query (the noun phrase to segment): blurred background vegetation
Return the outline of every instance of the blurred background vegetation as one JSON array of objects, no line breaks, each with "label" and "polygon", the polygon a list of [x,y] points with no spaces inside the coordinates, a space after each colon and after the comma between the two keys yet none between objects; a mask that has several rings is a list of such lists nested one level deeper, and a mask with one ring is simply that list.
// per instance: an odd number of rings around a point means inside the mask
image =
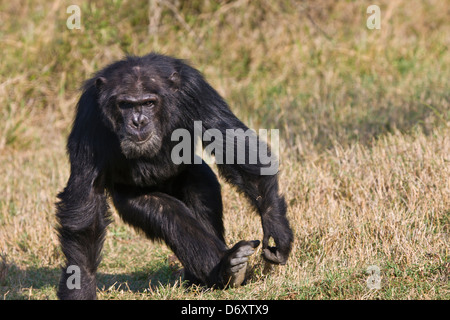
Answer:
[{"label": "blurred background vegetation", "polygon": [[[252,128],[280,128],[283,189],[290,207],[289,212],[297,240],[290,265],[271,279],[259,278],[249,287],[213,294],[211,298],[448,298],[448,244],[450,205],[449,153],[450,99],[450,2],[439,0],[420,1],[380,0],[381,29],[367,29],[367,8],[373,1],[300,1],[200,0],[188,1],[152,0],[146,1],[0,0],[0,243],[0,292],[4,297],[53,298],[62,260],[54,230],[54,204],[57,192],[64,187],[68,174],[65,140],[69,131],[82,82],[103,66],[127,55],[142,55],[154,51],[185,59],[203,72],[207,79],[229,103],[232,110]],[[111,227],[105,251],[109,257],[101,264],[104,271],[102,296],[106,298],[137,298],[149,281],[149,270],[157,269],[150,280],[165,282],[170,269],[166,263],[167,249],[152,246],[119,222]],[[229,242],[259,234],[259,222],[233,215],[227,224]],[[383,293],[367,292],[365,284],[367,261],[374,261],[382,267],[385,280]],[[228,211],[252,210],[225,185],[225,204]],[[66,28],[67,8],[74,4],[81,8],[81,30]],[[155,298],[186,297],[184,290],[149,286]],[[144,253],[157,265],[144,264],[141,257]],[[123,293],[120,283],[133,288]],[[136,290],[131,284],[139,279]]]},{"label": "blurred background vegetation", "polygon": [[[0,65],[0,98],[3,106],[0,122],[4,124],[0,148],[27,146],[27,128],[44,113],[45,122],[49,122],[46,110],[50,110],[58,125],[65,128],[70,121],[80,84],[99,68],[126,55],[141,55],[154,51],[186,59],[201,70],[227,100],[235,112],[253,127],[280,128],[290,147],[300,155],[313,149],[322,150],[337,142],[344,145],[357,141],[368,143],[381,134],[395,130],[406,131],[418,126],[426,132],[449,121],[449,67],[449,1],[381,1],[381,30],[371,30],[366,27],[368,1],[161,1],[35,1],[2,1],[0,7],[2,61]],[[81,10],[81,30],[66,28],[66,21],[69,16],[65,9],[72,4],[78,4]]]}]

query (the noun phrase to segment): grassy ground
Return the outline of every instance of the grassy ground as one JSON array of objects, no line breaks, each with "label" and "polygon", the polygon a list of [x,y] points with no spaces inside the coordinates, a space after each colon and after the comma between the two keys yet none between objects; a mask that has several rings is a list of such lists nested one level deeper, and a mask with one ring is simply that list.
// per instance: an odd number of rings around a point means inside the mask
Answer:
[{"label": "grassy ground", "polygon": [[[164,245],[150,242],[123,223],[116,214],[108,232],[98,278],[99,299],[450,299],[450,264],[449,251],[450,215],[450,46],[449,2],[437,0],[424,2],[381,1],[381,30],[369,30],[366,25],[368,1],[221,1],[151,1],[139,3],[132,1],[35,1],[0,1],[0,173],[0,299],[54,299],[63,258],[55,234],[54,201],[69,175],[65,144],[81,82],[99,68],[127,54],[143,54],[156,51],[185,58],[198,68],[229,102],[232,109],[252,128],[280,128],[281,187],[289,206],[288,214],[295,234],[293,251],[288,264],[265,274],[259,251],[254,257],[252,275],[247,286],[223,291],[194,288],[187,290],[180,285],[178,266],[169,261],[171,251]],[[262,239],[260,220],[242,197],[226,184],[222,184],[225,209],[226,239],[230,244],[242,239]],[[81,30],[68,30],[66,7],[77,3],[81,9]],[[381,289],[368,289],[368,266],[380,268]]]}]

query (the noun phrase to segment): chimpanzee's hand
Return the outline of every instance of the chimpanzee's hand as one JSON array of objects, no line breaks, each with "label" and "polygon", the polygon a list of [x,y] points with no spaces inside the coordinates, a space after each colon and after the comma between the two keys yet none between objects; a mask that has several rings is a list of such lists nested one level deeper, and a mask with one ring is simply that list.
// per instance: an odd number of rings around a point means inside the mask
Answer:
[{"label": "chimpanzee's hand", "polygon": [[[262,242],[263,246],[263,250],[262,255],[265,260],[271,263],[276,264],[285,265],[287,261],[291,248],[293,235],[289,227],[285,228],[281,233],[270,232],[274,225],[267,227],[264,233],[264,238]],[[270,237],[274,239],[276,246],[274,247],[268,245]],[[277,227],[280,228],[280,226]]]}]

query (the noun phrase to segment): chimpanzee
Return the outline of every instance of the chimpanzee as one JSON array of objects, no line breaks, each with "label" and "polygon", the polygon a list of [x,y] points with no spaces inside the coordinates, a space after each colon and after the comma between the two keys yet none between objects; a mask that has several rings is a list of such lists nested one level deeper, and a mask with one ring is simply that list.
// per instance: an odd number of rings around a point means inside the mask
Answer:
[{"label": "chimpanzee", "polygon": [[[129,224],[143,231],[149,239],[165,241],[185,268],[185,277],[188,282],[219,288],[242,285],[248,258],[259,244],[258,240],[239,242],[230,248],[225,244],[220,185],[212,169],[203,161],[182,162],[174,161],[172,150],[177,143],[171,136],[174,131],[181,128],[193,133],[194,122],[201,123],[201,130],[216,129],[224,135],[231,129],[248,129],[232,112],[224,100],[205,80],[201,73],[182,60],[159,54],[151,53],[143,57],[129,56],[104,68],[84,83],[82,94],[77,105],[76,115],[67,145],[71,170],[67,185],[58,196],[57,214],[59,240],[66,259],[57,296],[62,299],[96,299],[96,271],[99,264],[106,228],[110,221],[107,198],[111,199],[121,218]],[[255,161],[224,163],[217,164],[219,174],[246,196],[260,215],[263,229],[262,257],[272,264],[285,264],[290,253],[293,236],[286,215],[286,202],[279,192],[277,173],[263,176],[260,170],[266,166],[259,159]],[[76,288],[66,286],[71,273],[66,269],[70,266],[77,266],[80,273],[80,287]],[[227,149],[222,152],[237,152],[238,148]],[[275,241],[275,247],[269,246],[270,237]],[[245,148],[246,154],[252,150]]]}]

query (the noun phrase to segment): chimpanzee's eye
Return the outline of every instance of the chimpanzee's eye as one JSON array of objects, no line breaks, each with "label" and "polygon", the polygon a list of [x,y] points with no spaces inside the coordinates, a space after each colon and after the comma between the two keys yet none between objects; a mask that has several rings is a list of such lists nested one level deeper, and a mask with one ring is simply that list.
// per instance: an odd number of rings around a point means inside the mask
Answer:
[{"label": "chimpanzee's eye", "polygon": [[146,101],[143,103],[143,106],[148,107],[150,107],[154,105],[154,101],[150,100]]}]

